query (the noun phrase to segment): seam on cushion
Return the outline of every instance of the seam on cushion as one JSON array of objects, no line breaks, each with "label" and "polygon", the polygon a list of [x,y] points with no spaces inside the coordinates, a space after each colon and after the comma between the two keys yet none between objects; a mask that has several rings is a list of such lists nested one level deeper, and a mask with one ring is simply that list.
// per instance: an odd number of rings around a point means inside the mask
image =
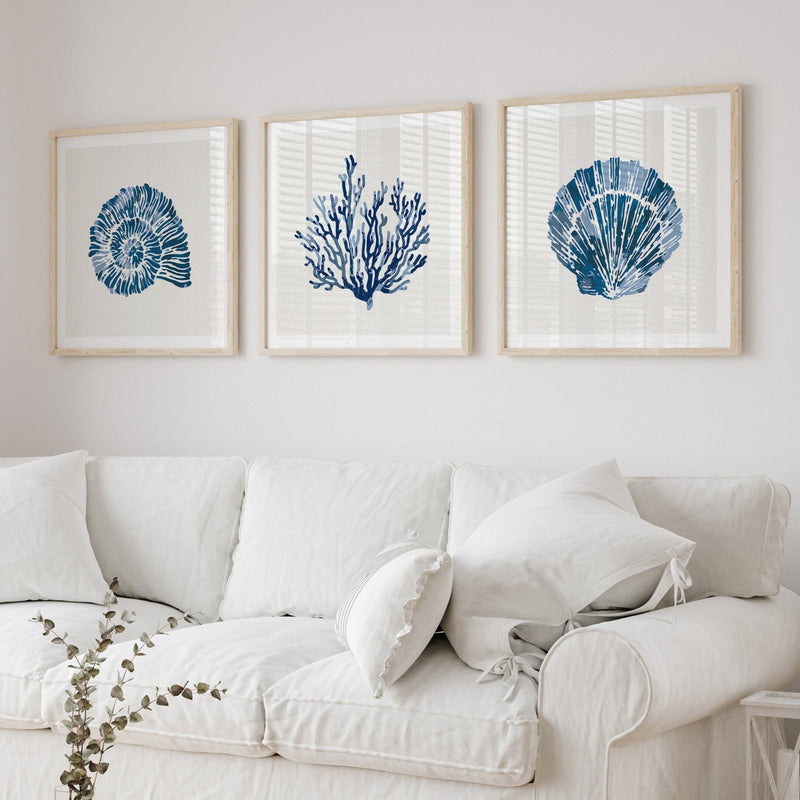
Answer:
[{"label": "seam on cushion", "polygon": [[458,468],[454,463],[447,461],[446,463],[450,468],[449,486],[448,497],[442,527],[440,531],[438,547],[441,551],[449,552],[450,532],[452,519],[453,494],[455,475]]},{"label": "seam on cushion", "polygon": [[0,714],[0,719],[4,720],[37,723],[41,723],[44,729],[49,728],[49,723],[48,723],[40,717],[40,718],[17,717],[10,715],[4,714]]},{"label": "seam on cushion", "polygon": [[[137,724],[135,728],[131,729],[128,735],[135,736],[139,734],[145,734],[161,738],[174,739],[181,739],[202,742],[209,742],[219,744],[229,744],[243,746],[258,746],[259,748],[268,747],[260,740],[256,740],[226,739],[175,732],[164,730],[146,729],[142,728]],[[128,742],[133,745],[136,742]]]},{"label": "seam on cushion", "polygon": [[543,690],[547,672],[545,668],[550,659],[552,653],[567,639],[578,635],[595,634],[610,635],[619,640],[632,652],[646,679],[647,696],[644,710],[639,718],[629,728],[610,738],[606,745],[604,764],[603,794],[604,800],[609,800],[609,776],[610,754],[612,746],[637,730],[647,718],[652,708],[653,696],[653,689],[651,676],[644,659],[636,647],[621,635],[614,631],[604,630],[595,626],[588,628],[576,629],[564,635],[553,645],[543,661],[540,671],[539,686],[539,708],[542,709],[542,699],[547,695]]},{"label": "seam on cushion", "polygon": [[50,669],[57,667],[61,662],[59,662],[40,673],[34,673],[22,675],[18,674],[0,671],[0,676],[5,677],[31,681],[36,682],[41,682],[44,675]]},{"label": "seam on cushion", "polygon": [[246,468],[242,500],[239,514],[238,539],[230,558],[230,567],[226,578],[222,596],[218,610],[218,619],[223,620],[235,619],[239,617],[232,617],[227,615],[223,617],[221,613],[228,599],[231,579],[236,562],[237,551],[241,548],[242,543],[241,526],[246,508],[248,496],[248,488],[250,480],[251,472],[256,461],[262,458],[262,456],[256,456],[248,462],[246,460]]},{"label": "seam on cushion", "polygon": [[771,492],[768,516],[762,540],[761,562],[762,566],[761,571],[762,582],[765,579],[767,571],[766,556],[767,546],[774,517],[774,508],[776,496],[774,483],[768,477],[763,478],[767,483]]},{"label": "seam on cushion", "polygon": [[[578,613],[592,603],[598,596],[603,594],[606,589],[605,582],[617,579],[606,588],[611,589],[622,581],[632,577],[636,577],[636,573],[629,575],[625,578],[620,578],[616,577],[632,569],[637,570],[643,567],[648,568],[659,566],[665,566],[670,562],[669,550],[679,546],[677,543],[669,548],[665,548],[634,563],[624,566],[600,580],[596,581],[593,586],[583,592],[577,599],[582,599],[600,588],[604,591],[600,591],[578,609]],[[679,537],[688,543],[692,541],[684,537]],[[648,599],[650,599],[655,591],[655,588]],[[665,592],[670,588],[667,585]],[[570,608],[574,604],[569,604]]]},{"label": "seam on cushion", "polygon": [[288,703],[299,702],[363,708],[382,711],[398,711],[406,713],[419,714],[427,716],[466,720],[496,725],[505,725],[522,726],[531,723],[538,725],[539,720],[535,717],[525,717],[521,716],[499,720],[440,712],[434,712],[417,709],[410,710],[406,708],[377,704],[364,703],[352,701],[332,700],[328,698],[300,697],[291,696],[282,698],[269,697],[265,696],[265,700],[267,704],[271,701]]},{"label": "seam on cushion", "polygon": [[230,552],[230,555],[226,557],[226,567],[222,585],[222,592],[216,610],[216,619],[208,621],[218,621],[221,619],[220,614],[220,610],[225,599],[228,582],[232,573],[233,567],[233,555],[238,544],[241,521],[245,498],[245,493],[249,471],[249,466],[246,460],[240,456],[235,456],[244,466],[244,474],[241,489],[241,496],[238,506],[233,525],[228,538],[226,550]]},{"label": "seam on cushion", "polygon": [[439,761],[409,756],[389,755],[380,751],[361,750],[301,744],[270,739],[266,741],[267,746],[271,747],[275,745],[295,748],[301,750],[337,753],[362,756],[375,757],[385,761],[394,761],[425,764],[472,772],[478,772],[496,774],[518,775],[524,773],[524,768],[508,769],[481,767],[447,761]]},{"label": "seam on cushion", "polygon": [[[226,693],[224,698],[246,702],[253,702],[261,706],[263,699],[263,695],[259,695],[252,697],[240,696]],[[148,691],[153,691],[156,685],[155,683],[145,684],[141,684],[130,682],[124,685],[133,689]],[[70,681],[48,679],[42,681],[42,686],[67,687]],[[115,681],[103,679],[93,679],[93,685],[98,686],[111,686],[115,685]],[[140,729],[137,725],[137,729]]]},{"label": "seam on cushion", "polygon": [[737,475],[704,475],[682,476],[639,475],[633,476],[623,476],[626,482],[629,481],[653,480],[662,481],[709,480],[718,481],[739,481],[747,479],[760,478],[770,479],[766,476],[758,474],[739,474]]}]

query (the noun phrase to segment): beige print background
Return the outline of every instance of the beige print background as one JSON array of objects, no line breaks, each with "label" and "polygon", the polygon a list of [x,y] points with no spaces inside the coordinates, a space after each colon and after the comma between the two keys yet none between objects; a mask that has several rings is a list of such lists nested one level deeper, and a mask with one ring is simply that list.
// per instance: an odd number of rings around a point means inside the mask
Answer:
[{"label": "beige print background", "polygon": [[[702,95],[508,107],[507,115],[507,340],[509,347],[727,347],[730,327],[729,98],[727,94]],[[548,220],[558,189],[572,179],[576,170],[613,156],[639,160],[644,167],[653,168],[672,187],[683,218],[680,245],[651,280],[644,292],[612,300],[579,292],[575,276],[557,260],[548,240]]]},{"label": "beige print background", "polygon": [[[140,339],[157,340],[175,337],[200,337],[211,342],[225,327],[224,250],[218,238],[225,233],[225,205],[211,202],[213,181],[225,173],[224,147],[221,154],[211,147],[208,130],[199,129],[155,134],[114,135],[114,143],[103,144],[109,137],[91,136],[59,139],[62,149],[59,155],[61,171],[58,216],[63,239],[59,255],[62,306],[58,316],[67,346],[83,339],[89,345],[98,337],[131,339],[130,346],[136,346]],[[171,199],[186,231],[190,254],[191,286],[182,288],[158,279],[141,293],[127,296],[112,293],[96,277],[88,252],[90,228],[105,203],[123,188],[148,183]],[[166,142],[155,140],[166,136],[174,140]]]}]

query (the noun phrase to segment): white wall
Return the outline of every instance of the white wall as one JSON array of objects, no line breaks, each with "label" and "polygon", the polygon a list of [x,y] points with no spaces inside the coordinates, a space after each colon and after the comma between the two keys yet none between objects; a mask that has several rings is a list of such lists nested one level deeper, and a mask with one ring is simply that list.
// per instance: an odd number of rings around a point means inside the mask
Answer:
[{"label": "white wall", "polygon": [[[94,454],[301,454],[336,458],[451,459],[564,470],[613,454],[629,474],[768,473],[800,493],[800,377],[798,186],[800,171],[797,34],[800,8],[795,0],[660,0],[574,0],[562,3],[531,0],[355,0],[351,2],[211,0],[70,0],[0,0],[0,59],[0,453],[41,454],[86,446]],[[744,355],[740,358],[500,358],[496,352],[495,101],[501,97],[733,82],[744,83]],[[258,247],[257,117],[271,113],[466,100],[475,102],[475,355],[468,358],[272,359],[256,355]],[[48,356],[48,133],[49,128],[196,119],[215,116],[241,119],[240,356],[233,358],[57,358]],[[787,546],[786,582],[800,589],[800,511]]]}]

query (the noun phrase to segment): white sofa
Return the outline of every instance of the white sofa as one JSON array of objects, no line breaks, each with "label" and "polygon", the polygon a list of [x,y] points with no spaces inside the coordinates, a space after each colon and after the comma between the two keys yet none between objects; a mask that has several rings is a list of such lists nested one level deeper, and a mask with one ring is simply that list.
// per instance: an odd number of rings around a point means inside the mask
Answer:
[{"label": "white sofa", "polygon": [[[98,796],[117,800],[353,798],[487,800],[668,800],[733,800],[744,797],[744,718],[737,701],[759,688],[781,688],[800,675],[800,597],[777,586],[789,500],[787,490],[763,478],[629,479],[629,488],[643,517],[698,542],[689,568],[695,579],[688,603],[571,631],[552,647],[541,669],[539,687],[525,675],[510,699],[499,679],[475,683],[479,673],[461,663],[441,633],[401,679],[376,700],[332,630],[336,605],[350,582],[380,549],[414,529],[424,541],[456,550],[493,509],[547,479],[547,475],[448,465],[338,464],[297,460],[256,459],[249,467],[239,458],[97,458],[87,463],[87,522],[92,545],[105,579],[120,578],[120,606],[138,614],[132,637],[176,612],[201,612],[202,624],[170,632],[138,663],[131,693],[186,680],[220,681],[229,691],[221,704],[206,697],[161,709],[123,731],[109,756],[111,767],[98,785]],[[39,609],[82,648],[92,644],[101,607],[82,603],[33,601],[0,604],[0,798],[50,799],[67,749],[58,727],[68,673],[59,650],[29,620]],[[130,652],[124,641],[107,650],[110,669]],[[21,460],[0,459],[0,469]]]}]

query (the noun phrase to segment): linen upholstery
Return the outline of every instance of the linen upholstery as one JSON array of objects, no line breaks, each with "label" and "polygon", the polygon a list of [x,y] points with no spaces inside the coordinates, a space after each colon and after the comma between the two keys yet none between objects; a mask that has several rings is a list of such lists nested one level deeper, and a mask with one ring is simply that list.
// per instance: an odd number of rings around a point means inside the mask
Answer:
[{"label": "linen upholstery", "polygon": [[[787,675],[800,673],[800,660],[795,647],[800,598],[784,588],[778,597],[755,601],[725,598],[695,602],[677,608],[677,623],[669,609],[573,632],[554,648],[542,674],[538,754],[535,781],[520,787],[500,787],[457,780],[444,780],[351,767],[302,763],[284,758],[244,758],[239,756],[161,750],[122,743],[115,745],[113,766],[104,778],[104,791],[118,800],[133,800],[143,795],[151,800],[241,798],[245,800],[327,800],[332,797],[379,797],[383,800],[625,800],[642,795],[649,800],[674,800],[677,791],[682,800],[744,800],[744,715],[737,701],[724,705],[730,689],[748,694],[752,689],[728,686],[724,692],[714,691],[714,680],[743,659],[749,685],[779,688]],[[52,792],[52,776],[63,770],[64,737],[44,730],[0,730],[0,770],[18,797],[43,797]],[[625,706],[623,715],[615,716],[616,703],[625,699],[627,677],[636,677],[632,690],[643,701],[639,688],[657,659],[666,662],[651,685],[651,697],[664,690],[682,695],[681,707],[687,712],[699,701],[687,724],[641,737],[625,735],[642,717],[646,705]],[[688,685],[678,668],[697,643],[691,636],[684,640],[682,621],[690,615],[697,630],[720,626],[719,636],[696,654],[698,660]],[[655,644],[644,662],[625,640],[627,625],[653,619],[650,631],[639,628],[637,643],[645,636],[669,632],[662,649]],[[789,647],[779,647],[773,660],[745,655],[781,639],[788,634]],[[604,663],[595,643],[609,641],[612,660]],[[653,719],[659,727],[677,722],[661,715]],[[725,652],[716,657],[719,642],[727,642]],[[605,637],[601,632],[612,625],[615,633]],[[747,619],[739,629],[738,618]]]},{"label": "linen upholstery", "polygon": [[87,493],[85,468],[87,451],[77,451],[0,468],[0,541],[3,547],[3,569],[0,584],[0,603],[30,600],[61,600],[77,602],[101,603],[108,588],[90,543],[86,520]]},{"label": "linen upholstery", "polygon": [[87,523],[92,544],[106,579],[119,578],[120,594],[166,603],[195,616],[203,623],[216,620],[236,541],[247,465],[240,456],[228,457],[103,457],[90,459],[87,465],[88,501]]},{"label": "linen upholstery", "polygon": [[648,611],[655,607],[676,579],[685,580],[685,569],[695,543],[640,519],[617,463],[612,461],[578,470],[517,497],[490,515],[455,554],[452,598],[441,626],[461,658],[470,666],[496,674],[512,685],[520,670],[534,676],[546,651],[567,630],[623,615]]},{"label": "linen upholstery", "polygon": [[[38,611],[56,623],[55,632],[68,634],[69,642],[84,650],[93,645],[98,634],[97,626],[105,607],[93,604],[52,601],[0,603],[0,728],[43,728],[47,726],[41,712],[42,679],[47,670],[63,662],[65,655],[64,647],[53,644],[48,637],[42,635],[42,625],[31,621]],[[137,638],[144,631],[152,631],[177,611],[169,606],[144,601],[121,598],[119,607],[136,612],[135,621],[118,637],[121,642]],[[60,718],[64,718],[62,694]]]},{"label": "linen upholstery", "polygon": [[697,545],[691,564],[693,585],[687,592],[688,600],[717,595],[744,597],[771,596],[779,592],[784,542],[791,500],[788,488],[763,476],[745,477],[689,478],[633,478],[628,481],[632,496],[643,518],[695,541]]},{"label": "linen upholstery", "polygon": [[274,684],[265,694],[267,725],[265,743],[286,758],[307,763],[352,766],[412,775],[482,783],[495,786],[517,786],[531,781],[535,767],[538,726],[535,710],[536,687],[528,678],[511,700],[504,700],[505,689],[496,682],[475,686],[475,673],[461,662],[445,639],[439,634],[410,669],[377,700],[372,698],[350,653],[341,654],[301,669]]},{"label": "linen upholstery", "polygon": [[[220,622],[184,628],[158,638],[154,648],[146,650],[146,657],[135,659],[133,680],[125,686],[126,696],[136,701],[146,692],[152,697],[156,686],[164,688],[176,683],[205,681],[212,686],[218,682],[228,691],[220,702],[208,695],[197,696],[191,701],[171,697],[168,706],[143,714],[143,721],[129,726],[118,734],[119,741],[159,748],[259,757],[272,755],[272,750],[262,744],[265,723],[262,694],[273,682],[307,664],[342,651],[329,620],[277,617]],[[64,692],[73,673],[63,664],[48,671],[43,678],[42,714],[49,725],[55,729],[63,717]],[[110,693],[123,659],[130,658],[130,645],[116,643],[103,654],[106,659],[93,683],[98,687],[93,703],[101,709],[111,702]]]},{"label": "linen upholstery", "polygon": [[[621,800],[645,796],[651,800],[744,800],[744,722],[738,699],[755,688],[783,688],[789,677],[800,674],[800,657],[796,643],[800,598],[784,589],[776,598],[750,600],[715,598],[573,632],[556,644],[543,667],[536,781],[519,786],[499,786],[355,767],[305,763],[280,757],[261,758],[134,745],[122,740],[113,748],[111,769],[102,779],[103,792],[118,800],[191,798],[201,800],[234,797],[244,800],[320,800],[332,797],[378,797],[384,800]],[[55,777],[64,768],[65,745],[63,731],[9,729],[0,719],[0,797],[51,797]],[[36,672],[25,673],[17,684],[0,684],[0,705],[35,686]],[[483,689],[499,690],[498,681],[471,685],[467,707],[478,709]],[[21,642],[16,634],[5,640],[0,632],[0,673],[22,653],[3,651],[6,641]],[[680,494],[666,491],[666,513],[679,512]],[[207,698],[197,698],[183,707],[195,713],[201,699],[225,709],[225,705]],[[27,620],[44,601],[20,604]],[[36,642],[59,652],[28,622]],[[415,674],[419,662],[387,692],[387,696]],[[739,525],[749,511],[742,506],[732,524]],[[429,739],[427,756],[435,759],[436,739]],[[779,529],[781,496],[772,505]],[[761,544],[775,556],[774,543],[765,536]],[[753,558],[752,573],[761,571],[762,562]],[[687,492],[690,505],[703,499]],[[53,619],[70,619],[53,610]],[[709,517],[698,527],[700,539]],[[633,621],[649,625],[628,629]],[[352,657],[344,652],[331,659]],[[730,682],[731,675],[747,680]],[[632,482],[631,492],[641,506]],[[158,642],[160,648],[174,633]]]},{"label": "linen upholstery", "polygon": [[[606,798],[614,748],[634,742],[652,742],[655,737],[727,710],[731,705],[759,688],[782,688],[800,673],[800,597],[785,588],[776,597],[751,599],[714,597],[573,631],[556,643],[543,663],[540,678],[539,713],[541,732],[536,783],[557,782],[563,798]],[[713,774],[730,760],[736,775],[745,756],[740,738],[724,745],[736,748],[735,755],[718,754],[718,760],[705,765],[696,782],[698,799],[700,789],[713,784]],[[655,750],[652,776],[664,769],[677,769]],[[671,797],[667,783],[664,794],[657,794],[657,780],[651,784],[655,796]],[[744,796],[744,786],[739,794],[718,794],[719,800]],[[675,743],[665,741],[666,751],[684,751]],[[625,775],[614,777],[616,786],[625,786]],[[708,743],[698,736],[696,747],[708,747]],[[580,768],[576,769],[575,752],[581,752]],[[731,783],[717,780],[716,785],[726,787]],[[618,793],[615,800],[623,800],[625,793]]]},{"label": "linen upholstery", "polygon": [[[786,527],[791,500],[789,490],[765,476],[737,477],[634,477],[626,479],[633,499],[642,518],[694,541],[697,545],[691,561],[692,587],[685,592],[689,600],[715,595],[747,597],[773,595],[778,592]],[[447,551],[455,554],[486,517],[509,501],[555,477],[552,473],[502,469],[465,464],[455,470]]]},{"label": "linen upholstery", "polygon": [[[281,800],[540,800],[542,793],[532,784],[513,788],[421,777],[360,768],[301,763],[283,758],[249,758],[231,755],[170,751],[118,742],[110,755],[111,766],[97,789],[114,800]],[[0,729],[0,768],[17,795],[0,795],[5,800],[53,798],[53,779],[64,767],[64,738],[47,730],[31,731],[9,731]],[[673,800],[667,796],[654,794],[647,800]],[[551,794],[547,800],[575,800]],[[700,800],[700,796],[688,794],[684,800]],[[730,800],[705,796],[701,800]]]},{"label": "linen upholstery", "polygon": [[442,546],[446,529],[452,466],[444,462],[419,465],[384,463],[346,463],[262,457],[250,462],[238,548],[234,552],[233,567],[220,611],[222,619],[285,614],[334,618],[342,597],[355,578],[368,567],[378,552],[416,532],[421,543],[434,547]]}]

